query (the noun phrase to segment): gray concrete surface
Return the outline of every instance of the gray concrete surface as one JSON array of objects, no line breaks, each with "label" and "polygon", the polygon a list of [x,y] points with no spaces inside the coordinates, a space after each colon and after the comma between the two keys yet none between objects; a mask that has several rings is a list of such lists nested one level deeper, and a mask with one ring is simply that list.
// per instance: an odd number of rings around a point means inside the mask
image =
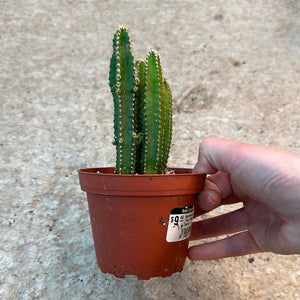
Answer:
[{"label": "gray concrete surface", "polygon": [[[196,160],[199,142],[207,137],[216,137],[251,143],[278,147],[300,154],[300,5],[298,0],[238,0],[203,1],[185,0],[181,1],[161,0],[157,1],[69,0],[36,1],[32,0],[1,0],[0,5],[0,133],[1,172],[0,185],[0,299],[300,299],[300,257],[275,255],[268,253],[214,261],[196,262],[187,261],[184,271],[165,279],[157,278],[146,281],[138,281],[131,277],[124,280],[101,274],[96,263],[85,195],[80,191],[76,170],[83,167],[114,165],[114,148],[112,144],[112,101],[107,81],[112,35],[120,24],[129,26],[132,38],[135,58],[143,58],[148,50],[154,48],[160,52],[165,76],[170,82],[174,99],[174,134],[169,166],[192,167]],[[226,208],[220,208],[212,214],[224,212]]]}]

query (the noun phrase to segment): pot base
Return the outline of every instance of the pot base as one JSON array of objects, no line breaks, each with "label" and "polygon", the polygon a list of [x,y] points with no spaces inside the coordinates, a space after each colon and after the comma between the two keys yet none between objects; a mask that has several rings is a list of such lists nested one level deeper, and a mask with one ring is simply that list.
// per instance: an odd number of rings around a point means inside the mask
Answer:
[{"label": "pot base", "polygon": [[[98,262],[98,265],[102,273],[114,275],[117,279],[118,278],[124,279],[129,276],[134,276],[139,280],[148,280],[152,278],[156,278],[159,277],[163,278],[168,277],[183,270],[183,265],[180,269],[174,268],[176,269],[164,269],[163,272],[159,271],[156,273],[151,270],[148,271],[144,269],[142,270],[137,270],[134,268],[127,268],[127,269],[122,266],[115,266],[115,269],[108,270],[106,271],[100,268],[101,263],[99,264]],[[184,260],[185,262],[185,257]]]}]

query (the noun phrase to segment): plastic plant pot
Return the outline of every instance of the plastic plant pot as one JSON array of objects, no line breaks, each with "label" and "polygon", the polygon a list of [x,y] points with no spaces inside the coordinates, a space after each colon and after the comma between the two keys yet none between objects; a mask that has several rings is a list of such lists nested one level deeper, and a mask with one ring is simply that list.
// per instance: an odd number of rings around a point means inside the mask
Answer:
[{"label": "plastic plant pot", "polygon": [[182,271],[186,258],[194,210],[195,196],[202,190],[206,175],[192,173],[191,169],[176,168],[172,170],[175,174],[147,175],[120,175],[114,174],[114,168],[91,168],[78,170],[81,188],[87,195],[93,237],[98,265],[103,273],[109,273],[122,278],[128,275],[136,275],[138,279],[145,280],[154,277],[167,277],[176,272]]}]

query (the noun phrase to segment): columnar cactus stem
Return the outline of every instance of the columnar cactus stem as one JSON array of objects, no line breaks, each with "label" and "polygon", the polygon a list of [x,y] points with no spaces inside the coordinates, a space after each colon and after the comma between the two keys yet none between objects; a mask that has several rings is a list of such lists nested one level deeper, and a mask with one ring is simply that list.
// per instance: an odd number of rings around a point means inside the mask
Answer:
[{"label": "columnar cactus stem", "polygon": [[163,130],[164,130],[163,135],[162,151],[161,164],[161,171],[165,171],[171,145],[172,131],[172,96],[170,88],[168,82],[164,79],[163,85],[163,89],[164,95],[163,99],[164,103],[163,105],[164,109],[164,124],[162,124]]},{"label": "columnar cactus stem", "polygon": [[134,93],[136,82],[133,56],[131,52],[131,45],[130,38],[126,29],[122,27],[114,34],[113,45],[113,52],[110,64],[110,73],[109,80],[114,102],[114,142],[116,146],[117,153],[116,166],[116,173],[120,174],[134,174],[136,144],[135,121],[135,112]]},{"label": "columnar cactus stem", "polygon": [[160,58],[156,52],[150,51],[147,57],[146,64],[145,87],[144,110],[143,126],[145,138],[143,150],[143,160],[142,164],[144,173],[149,174],[154,174],[159,172],[160,164],[161,149],[163,129],[162,126],[163,121],[162,116],[162,110],[163,82],[160,62]]},{"label": "columnar cactus stem", "polygon": [[116,173],[121,174],[131,174],[135,173],[144,174],[159,174],[165,172],[171,142],[172,128],[172,97],[168,83],[163,79],[160,58],[157,52],[149,51],[146,62],[138,61],[135,65],[131,49],[131,44],[127,29],[121,27],[114,36],[113,43],[113,53],[111,59],[109,80],[114,102],[114,131],[115,137],[114,142],[117,151],[116,166]]}]

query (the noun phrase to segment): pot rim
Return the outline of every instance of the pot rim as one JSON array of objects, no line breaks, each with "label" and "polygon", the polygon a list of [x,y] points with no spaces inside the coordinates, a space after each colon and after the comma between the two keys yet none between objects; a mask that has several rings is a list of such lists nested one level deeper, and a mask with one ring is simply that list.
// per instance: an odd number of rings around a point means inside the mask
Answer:
[{"label": "pot rim", "polygon": [[128,177],[156,177],[175,176],[179,176],[177,175],[184,176],[202,176],[205,174],[201,173],[192,173],[193,169],[189,168],[168,167],[167,170],[176,172],[175,173],[161,174],[116,174],[114,173],[115,169],[115,167],[93,167],[91,168],[85,168],[77,170],[78,173],[89,175],[93,175],[98,174],[102,176],[107,176]]},{"label": "pot rim", "polygon": [[150,196],[172,196],[186,194],[198,194],[202,189],[206,176],[205,174],[191,173],[193,169],[181,168],[168,168],[178,173],[176,174],[149,174],[141,175],[119,174],[113,174],[115,168],[109,167],[104,168],[91,168],[78,170],[80,184],[83,191],[90,193],[109,195],[130,196],[141,196],[145,195]]}]

